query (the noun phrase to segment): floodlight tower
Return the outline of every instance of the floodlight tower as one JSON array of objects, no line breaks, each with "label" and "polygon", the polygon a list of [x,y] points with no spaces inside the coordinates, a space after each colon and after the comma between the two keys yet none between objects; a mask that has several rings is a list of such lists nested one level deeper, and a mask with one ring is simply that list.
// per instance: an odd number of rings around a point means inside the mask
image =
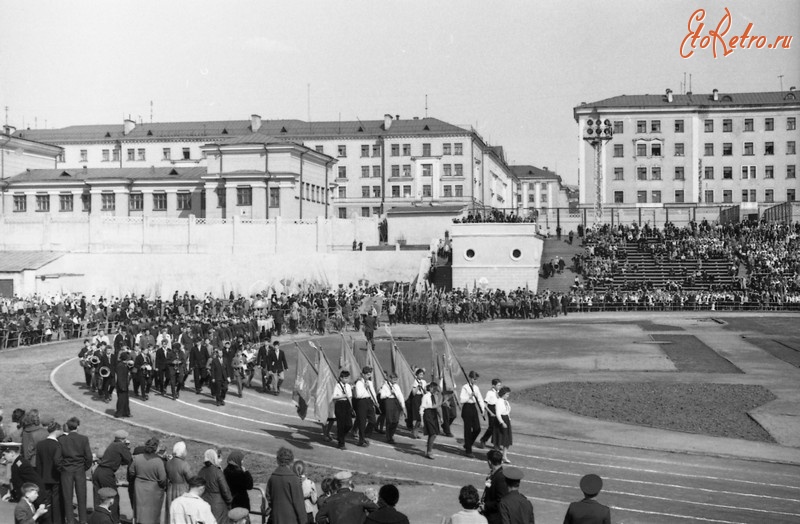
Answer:
[{"label": "floodlight tower", "polygon": [[601,225],[603,214],[603,184],[602,159],[602,149],[604,144],[613,137],[611,122],[607,119],[602,119],[599,115],[595,115],[587,120],[583,138],[587,143],[591,145],[594,151],[595,183],[596,185],[594,225]]}]

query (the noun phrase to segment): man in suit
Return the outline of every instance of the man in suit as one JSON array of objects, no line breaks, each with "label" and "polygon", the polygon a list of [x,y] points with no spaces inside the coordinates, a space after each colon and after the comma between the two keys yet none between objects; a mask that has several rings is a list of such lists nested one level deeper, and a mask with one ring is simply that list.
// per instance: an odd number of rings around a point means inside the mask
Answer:
[{"label": "man in suit", "polygon": [[583,476],[580,482],[580,486],[585,498],[580,501],[571,503],[564,518],[564,524],[576,524],[580,523],[589,524],[610,524],[610,508],[601,504],[594,499],[602,488],[602,480],[597,474],[590,474]]},{"label": "man in suit", "polygon": [[86,387],[91,387],[93,370],[88,361],[89,357],[93,354],[93,349],[90,343],[90,339],[84,339],[83,346],[79,352],[78,357],[80,360],[84,370],[85,381]]},{"label": "man in suit", "polygon": [[48,432],[48,437],[36,444],[36,469],[43,483],[45,491],[43,495],[43,502],[51,507],[42,522],[59,524],[63,523],[63,505],[61,495],[60,473],[56,463],[56,453],[60,445],[58,438],[62,433],[60,424],[54,421],[50,421],[46,428]]},{"label": "man in suit", "polygon": [[194,387],[196,394],[200,394],[202,390],[202,386],[207,380],[206,366],[210,357],[208,348],[210,344],[209,340],[204,341],[198,340],[192,348],[189,357],[189,363],[193,373]]},{"label": "man in suit", "polygon": [[352,473],[345,471],[341,471],[335,474],[332,487],[335,492],[320,509],[315,520],[317,524],[364,524],[367,514],[376,510],[380,507],[363,493],[353,491]]},{"label": "man in suit", "polygon": [[215,395],[216,406],[224,405],[229,383],[231,379],[226,365],[219,350],[215,350],[214,354],[210,362],[209,374],[209,378],[211,382],[212,393]]},{"label": "man in suit", "polygon": [[499,504],[499,511],[503,524],[535,524],[533,508],[532,503],[523,495],[519,491],[519,486],[521,481],[524,476],[523,471],[515,467],[509,466],[504,469],[504,474],[509,491],[502,499]]},{"label": "man in suit", "polygon": [[288,368],[288,366],[285,354],[281,349],[279,341],[275,340],[269,350],[267,358],[268,360],[268,370],[270,374],[267,384],[267,389],[271,389],[271,384],[275,381],[276,385],[273,394],[278,395],[284,379],[284,373]]},{"label": "man in suit", "polygon": [[167,354],[170,349],[169,346],[169,338],[163,337],[159,343],[155,358],[155,384],[162,396],[165,395],[168,365]]},{"label": "man in suit", "polygon": [[[128,364],[130,356],[128,352],[122,352],[118,360],[115,376],[115,384],[117,395],[117,401],[115,414],[115,418],[126,417],[130,417],[129,390],[129,375],[130,369]],[[134,363],[131,359],[131,365]]]},{"label": "man in suit", "polygon": [[73,524],[74,516],[71,509],[73,494],[77,499],[79,519],[78,523],[87,523],[87,515],[86,471],[91,468],[93,459],[88,437],[77,432],[81,421],[76,417],[71,417],[66,424],[68,432],[59,437],[60,446],[56,452],[56,463],[61,473],[61,480],[62,492],[65,508],[65,518],[66,524]]},{"label": "man in suit", "polygon": [[180,344],[176,342],[168,349],[166,354],[167,366],[167,376],[169,381],[170,389],[173,400],[178,400],[180,390],[179,388],[183,378],[183,372],[185,365],[183,358],[183,353],[181,349]]},{"label": "man in suit", "polygon": [[262,389],[263,394],[268,392],[267,386],[268,380],[267,381],[268,368],[268,353],[267,346],[262,343],[259,348],[257,353],[256,360],[256,366],[260,368],[261,371]]},{"label": "man in suit", "polygon": [[489,524],[498,524],[502,523],[502,519],[499,509],[499,504],[502,499],[508,492],[508,488],[502,465],[503,455],[501,451],[492,449],[487,454],[487,461],[490,468],[490,474],[487,479],[487,484],[483,494],[484,515]]},{"label": "man in suit", "polygon": [[37,507],[33,506],[39,497],[39,487],[33,483],[26,483],[21,487],[23,495],[15,507],[14,512],[14,524],[33,524],[40,520],[43,516],[47,514],[48,510],[46,504],[41,504]]}]

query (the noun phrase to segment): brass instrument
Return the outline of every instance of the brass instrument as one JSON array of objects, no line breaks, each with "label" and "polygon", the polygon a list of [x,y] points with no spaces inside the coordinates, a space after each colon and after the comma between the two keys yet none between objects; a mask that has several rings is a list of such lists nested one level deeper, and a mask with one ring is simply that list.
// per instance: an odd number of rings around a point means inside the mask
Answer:
[{"label": "brass instrument", "polygon": [[127,363],[126,364],[129,369],[130,369],[134,367],[134,362],[133,360],[129,360],[125,362]]},{"label": "brass instrument", "polygon": [[89,359],[89,361],[92,366],[96,366],[100,364],[100,358],[96,355],[92,355]]},{"label": "brass instrument", "polygon": [[110,367],[106,366],[101,366],[99,369],[98,373],[100,377],[105,378],[109,377],[111,375],[111,371]]}]

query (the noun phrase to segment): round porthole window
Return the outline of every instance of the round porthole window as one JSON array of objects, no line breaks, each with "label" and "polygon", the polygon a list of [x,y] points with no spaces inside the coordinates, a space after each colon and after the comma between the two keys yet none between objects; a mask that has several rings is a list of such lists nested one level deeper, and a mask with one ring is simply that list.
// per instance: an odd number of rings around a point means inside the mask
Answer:
[{"label": "round porthole window", "polygon": [[522,253],[520,249],[513,249],[511,253],[511,258],[514,260],[518,260],[522,257]]},{"label": "round porthole window", "polygon": [[467,260],[472,260],[475,256],[475,251],[471,248],[466,250],[464,255]]}]

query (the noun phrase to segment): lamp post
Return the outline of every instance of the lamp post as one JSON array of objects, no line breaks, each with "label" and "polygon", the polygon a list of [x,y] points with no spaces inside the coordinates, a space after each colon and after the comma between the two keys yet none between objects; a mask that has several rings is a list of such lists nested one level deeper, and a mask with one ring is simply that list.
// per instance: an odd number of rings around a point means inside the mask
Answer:
[{"label": "lamp post", "polygon": [[613,137],[611,122],[607,119],[603,120],[598,114],[594,117],[587,120],[583,138],[594,149],[594,158],[596,193],[595,197],[594,218],[594,224],[598,225],[602,222],[603,212],[603,190],[602,151],[603,145]]}]

